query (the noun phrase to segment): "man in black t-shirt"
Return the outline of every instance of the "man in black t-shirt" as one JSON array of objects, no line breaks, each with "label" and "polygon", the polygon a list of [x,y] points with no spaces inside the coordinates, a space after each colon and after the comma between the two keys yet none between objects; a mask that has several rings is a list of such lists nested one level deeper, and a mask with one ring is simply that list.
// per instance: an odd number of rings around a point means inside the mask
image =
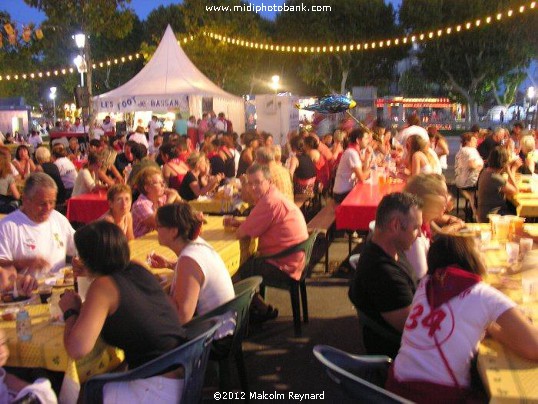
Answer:
[{"label": "man in black t-shirt", "polygon": [[363,313],[363,341],[368,354],[383,354],[394,358],[398,352],[401,336],[411,305],[417,281],[413,270],[400,252],[408,250],[416,238],[422,223],[421,201],[411,194],[405,193],[392,193],[384,197],[377,208],[375,229],[371,240],[366,243],[357,265],[357,271],[350,286],[349,297],[357,309]]},{"label": "man in black t-shirt", "polygon": [[487,136],[481,144],[477,148],[477,150],[485,163],[488,158],[490,153],[495,147],[499,146],[506,135],[505,129],[501,127],[497,127],[491,135]]}]

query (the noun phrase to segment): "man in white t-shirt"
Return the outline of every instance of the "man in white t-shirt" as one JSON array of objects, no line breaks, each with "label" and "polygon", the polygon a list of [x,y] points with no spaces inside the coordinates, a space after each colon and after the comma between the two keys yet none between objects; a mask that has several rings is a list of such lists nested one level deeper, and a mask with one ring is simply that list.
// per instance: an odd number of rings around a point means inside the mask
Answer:
[{"label": "man in white t-shirt", "polygon": [[420,121],[417,115],[410,115],[407,119],[408,126],[400,131],[398,135],[396,136],[396,140],[403,146],[405,146],[408,137],[412,135],[417,135],[421,137],[429,143],[429,138],[428,133],[426,129],[420,126]]},{"label": "man in white t-shirt", "polygon": [[162,134],[162,125],[159,121],[157,117],[157,116],[153,115],[152,118],[148,124],[149,145],[154,143],[154,137],[157,133]]},{"label": "man in white t-shirt", "polygon": [[57,186],[53,179],[45,173],[35,172],[27,178],[22,195],[22,204],[21,208],[5,217],[0,223],[0,267],[7,268],[14,266],[19,273],[34,275],[39,272],[56,272],[66,265],[66,256],[73,256],[75,252],[73,236],[74,231],[67,219],[54,209],[57,195]]}]

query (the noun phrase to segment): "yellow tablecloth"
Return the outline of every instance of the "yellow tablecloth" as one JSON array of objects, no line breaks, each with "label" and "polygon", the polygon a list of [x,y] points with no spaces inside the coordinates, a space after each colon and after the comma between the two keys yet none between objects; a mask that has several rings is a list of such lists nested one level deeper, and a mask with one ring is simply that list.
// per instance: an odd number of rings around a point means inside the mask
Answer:
[{"label": "yellow tablecloth", "polygon": [[[478,355],[478,369],[485,386],[489,394],[492,403],[505,402],[538,402],[538,363],[525,360],[509,350],[501,344],[491,339],[486,339],[480,345]],[[494,250],[486,250],[484,254],[488,268],[498,268],[503,267],[507,269],[507,274],[489,274],[484,280],[490,284],[500,290],[521,306],[532,319],[534,324],[538,324],[538,302],[522,304],[521,273],[509,274],[514,267],[507,264],[507,256],[505,248]],[[524,225],[528,233],[537,233],[538,225]]]},{"label": "yellow tablecloth", "polygon": [[[43,368],[53,371],[64,372],[65,376],[62,387],[61,402],[76,402],[76,397],[80,388],[80,383],[84,382],[93,375],[105,373],[117,368],[124,359],[122,351],[105,344],[102,340],[98,340],[93,350],[82,359],[75,361],[69,357],[64,347],[63,340],[64,328],[62,324],[55,324],[50,321],[49,305],[39,304],[38,296],[34,303],[25,306],[29,313],[32,325],[32,340],[24,342],[17,339],[16,321],[0,321],[0,326],[5,332],[8,339],[9,357],[5,366],[35,368]],[[59,293],[60,289],[53,292]]]},{"label": "yellow tablecloth", "polygon": [[538,217],[538,193],[531,192],[531,188],[530,181],[532,176],[528,175],[520,175],[516,177],[516,179],[520,192],[519,192],[509,200],[515,204],[518,216],[525,217]]},{"label": "yellow tablecloth", "polygon": [[236,210],[240,212],[244,212],[248,208],[248,204],[240,200],[236,200],[228,201],[221,199],[201,197],[201,198],[194,200],[188,202],[191,207],[197,211],[209,214],[221,214],[230,213]]},{"label": "yellow tablecloth", "polygon": [[[227,232],[224,230],[222,217],[208,216],[204,219],[208,222],[202,226],[202,230],[201,237],[207,241],[219,254],[223,260],[231,276],[235,274],[241,264],[247,260],[256,250],[256,241],[248,239],[238,240],[236,238],[235,232]],[[176,258],[174,252],[166,247],[159,245],[156,231],[147,234],[137,239],[130,241],[129,244],[131,251],[131,258],[138,261],[147,266],[146,260],[149,253],[153,251],[162,255],[170,259]],[[157,271],[153,270],[154,273],[170,273],[170,270],[161,270]]]}]

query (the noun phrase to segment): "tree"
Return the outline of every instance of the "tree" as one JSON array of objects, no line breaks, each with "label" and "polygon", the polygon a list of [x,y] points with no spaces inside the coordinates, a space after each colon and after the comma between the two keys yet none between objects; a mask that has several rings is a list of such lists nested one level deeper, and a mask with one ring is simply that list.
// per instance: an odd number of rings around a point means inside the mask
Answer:
[{"label": "tree", "polygon": [[164,6],[160,6],[152,11],[150,13],[144,22],[144,37],[147,43],[152,44],[158,44],[162,37],[169,23],[174,33],[178,34],[187,32],[186,31],[184,20],[183,9],[179,4],[173,4],[166,7]]},{"label": "tree", "polygon": [[[309,46],[355,44],[391,38],[400,34],[395,23],[395,14],[391,5],[387,5],[381,0],[326,0],[323,5],[332,7],[330,11],[317,12],[307,11],[282,12],[277,16],[276,23],[277,40],[291,44]],[[317,86],[320,91],[344,93],[349,83],[367,85],[376,84],[390,79],[395,61],[404,56],[405,52],[402,48],[386,48],[374,50],[357,52],[343,52],[328,54],[321,53],[313,55],[297,55],[292,59],[299,69],[299,76],[309,85]],[[304,4],[308,9],[319,5],[319,0],[292,0],[285,3],[291,7],[300,7]]]},{"label": "tree", "polygon": [[[87,35],[84,52],[87,59],[91,61],[91,49],[90,42],[94,42],[97,38],[102,37],[112,40],[124,37],[132,30],[134,15],[128,7],[130,0],[65,0],[61,1],[53,0],[24,0],[26,4],[42,11],[47,15],[49,26],[57,32],[67,41],[75,32],[75,28]],[[90,97],[93,93],[92,71],[90,67],[87,73],[87,85]],[[89,115],[91,116],[92,109],[90,102]],[[67,45],[67,49],[72,48]]]},{"label": "tree", "polygon": [[253,12],[247,11],[229,12],[208,10],[208,6],[227,6],[231,7],[246,5],[238,0],[183,0],[182,7],[187,33],[196,37],[195,41],[181,45],[193,63],[205,74],[220,87],[235,94],[243,94],[250,89],[252,78],[258,68],[263,57],[263,53],[254,49],[241,47],[230,43],[213,39],[203,35],[203,32],[213,32],[217,34],[254,42],[266,38],[261,31],[262,19]]},{"label": "tree", "polygon": [[[478,103],[487,88],[514,69],[519,69],[529,65],[531,58],[537,53],[538,20],[535,12],[519,13],[518,9],[521,2],[516,0],[403,0],[400,10],[400,20],[404,28],[416,32],[425,32],[441,27],[452,26],[454,32],[431,41],[420,43],[418,56],[421,62],[423,72],[429,80],[446,85],[460,97],[469,107],[471,122],[478,121]],[[499,23],[494,18],[498,12],[507,11],[511,6],[515,12],[511,19],[504,17]],[[479,28],[474,27],[475,20],[490,15],[494,20],[493,25],[482,21]],[[461,24],[464,32],[456,33],[456,24]],[[467,30],[464,26],[468,21],[472,23],[473,29]]]}]

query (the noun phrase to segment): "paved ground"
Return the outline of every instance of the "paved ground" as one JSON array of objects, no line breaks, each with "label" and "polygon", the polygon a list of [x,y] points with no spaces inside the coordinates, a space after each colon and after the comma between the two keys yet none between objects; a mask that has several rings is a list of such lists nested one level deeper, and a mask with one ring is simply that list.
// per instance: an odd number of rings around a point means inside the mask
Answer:
[{"label": "paved ground", "polygon": [[[288,392],[307,393],[325,393],[325,402],[343,403],[352,402],[339,391],[338,386],[329,379],[323,371],[321,366],[311,353],[315,344],[327,344],[354,353],[364,353],[361,341],[358,318],[354,309],[347,296],[349,273],[324,274],[324,261],[316,266],[312,276],[307,283],[310,324],[303,324],[303,336],[299,338],[294,337],[289,292],[267,288],[266,296],[269,303],[279,308],[280,313],[277,320],[265,323],[262,327],[250,327],[250,337],[244,342],[245,359],[249,375],[250,390],[257,392],[284,392],[288,398]],[[335,239],[330,248],[330,258],[331,268],[337,269],[341,261],[345,260],[348,254],[347,237]],[[214,390],[206,389],[205,396],[210,402]],[[234,376],[234,385],[239,390],[239,380]],[[215,385],[216,380],[209,380],[210,384]],[[287,400],[283,402],[299,402]]]}]

